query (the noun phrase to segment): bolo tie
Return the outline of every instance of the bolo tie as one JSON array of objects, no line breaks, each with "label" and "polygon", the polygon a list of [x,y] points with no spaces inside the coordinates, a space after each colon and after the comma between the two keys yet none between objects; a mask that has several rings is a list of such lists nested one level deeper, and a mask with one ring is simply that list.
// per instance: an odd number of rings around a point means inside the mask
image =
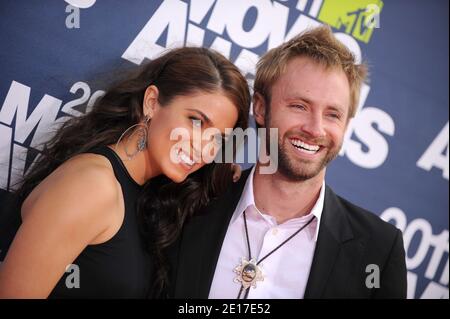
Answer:
[{"label": "bolo tie", "polygon": [[234,280],[236,283],[241,283],[241,287],[238,294],[237,299],[247,299],[249,293],[250,287],[256,288],[257,281],[263,281],[264,279],[260,265],[262,261],[263,261],[270,256],[299,233],[311,223],[315,217],[314,216],[304,225],[280,244],[268,253],[258,261],[254,258],[251,257],[251,249],[250,245],[248,228],[246,216],[246,211],[243,212],[243,214],[248,253],[248,260],[244,257],[241,258],[241,263],[233,270],[238,276]]}]

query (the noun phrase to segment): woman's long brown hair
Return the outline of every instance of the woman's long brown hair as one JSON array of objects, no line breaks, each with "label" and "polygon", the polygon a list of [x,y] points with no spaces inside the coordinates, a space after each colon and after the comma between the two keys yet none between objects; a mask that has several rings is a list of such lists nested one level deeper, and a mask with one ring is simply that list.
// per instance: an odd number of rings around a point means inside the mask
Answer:
[{"label": "woman's long brown hair", "polygon": [[[248,117],[250,102],[250,94],[246,80],[235,66],[220,54],[210,49],[185,47],[172,50],[140,67],[137,73],[109,89],[104,96],[97,101],[90,112],[80,117],[72,118],[64,123],[50,141],[46,143],[43,149],[16,192],[22,203],[38,184],[63,163],[76,155],[87,152],[96,147],[115,144],[124,131],[129,127],[142,121],[143,117],[143,101],[145,91],[149,85],[155,85],[159,91],[159,103],[163,108],[176,96],[188,95],[197,92],[223,92],[238,109],[238,120],[235,126],[245,129],[248,124]],[[174,183],[164,176],[160,176],[149,181],[145,184],[137,205],[138,214],[142,222],[141,229],[154,263],[155,275],[150,296],[160,296],[167,286],[168,278],[168,267],[165,256],[164,250],[174,242],[179,234],[186,219],[207,204],[215,196],[222,192],[232,181],[230,164],[213,163],[204,166],[181,183]]]}]

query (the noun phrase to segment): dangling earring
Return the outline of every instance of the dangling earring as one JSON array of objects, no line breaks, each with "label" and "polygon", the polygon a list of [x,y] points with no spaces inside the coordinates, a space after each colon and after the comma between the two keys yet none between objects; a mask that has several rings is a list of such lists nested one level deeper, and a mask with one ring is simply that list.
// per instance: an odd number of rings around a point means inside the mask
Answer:
[{"label": "dangling earring", "polygon": [[143,123],[139,123],[131,126],[124,131],[117,142],[115,148],[117,150],[119,144],[123,138],[129,131],[136,127],[140,127],[134,131],[129,137],[130,139],[134,134],[138,134],[139,137],[136,145],[136,149],[133,153],[129,153],[127,147],[126,142],[124,146],[124,150],[128,160],[132,159],[140,152],[144,150],[147,146],[148,128],[148,124],[151,119],[151,116],[145,115]]}]

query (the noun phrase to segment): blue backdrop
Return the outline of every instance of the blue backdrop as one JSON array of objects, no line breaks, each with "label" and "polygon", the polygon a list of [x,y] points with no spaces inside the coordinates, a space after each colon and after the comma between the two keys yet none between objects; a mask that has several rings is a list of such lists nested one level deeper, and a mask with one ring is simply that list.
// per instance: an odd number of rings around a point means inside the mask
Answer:
[{"label": "blue backdrop", "polygon": [[[52,127],[68,118],[84,113],[101,94],[106,82],[121,72],[156,56],[165,48],[189,44],[216,48],[238,65],[252,85],[256,61],[263,53],[310,26],[326,23],[332,26],[334,32],[356,55],[369,63],[371,70],[370,81],[362,88],[360,109],[349,130],[340,157],[329,166],[326,181],[341,195],[390,221],[403,231],[407,257],[409,298],[448,298],[449,266],[449,208],[448,181],[449,175],[448,124],[449,94],[448,1],[444,0],[295,0],[291,1],[251,0],[207,0],[103,1],[97,0],[29,1],[1,1],[0,6],[0,71],[0,202],[3,208],[9,191],[26,169],[24,158],[28,150],[48,138]],[[10,236],[10,229],[0,224],[0,235]],[[7,249],[7,241],[3,240],[0,249],[0,261]]]}]

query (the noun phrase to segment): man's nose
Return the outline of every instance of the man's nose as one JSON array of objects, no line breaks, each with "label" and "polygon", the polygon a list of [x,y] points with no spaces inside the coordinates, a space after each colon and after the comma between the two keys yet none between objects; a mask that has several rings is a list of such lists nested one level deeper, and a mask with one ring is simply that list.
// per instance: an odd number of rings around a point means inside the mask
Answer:
[{"label": "man's nose", "polygon": [[324,129],[322,117],[320,114],[317,114],[311,113],[306,119],[302,126],[302,130],[311,136],[311,137],[316,138],[322,137],[326,134]]}]

